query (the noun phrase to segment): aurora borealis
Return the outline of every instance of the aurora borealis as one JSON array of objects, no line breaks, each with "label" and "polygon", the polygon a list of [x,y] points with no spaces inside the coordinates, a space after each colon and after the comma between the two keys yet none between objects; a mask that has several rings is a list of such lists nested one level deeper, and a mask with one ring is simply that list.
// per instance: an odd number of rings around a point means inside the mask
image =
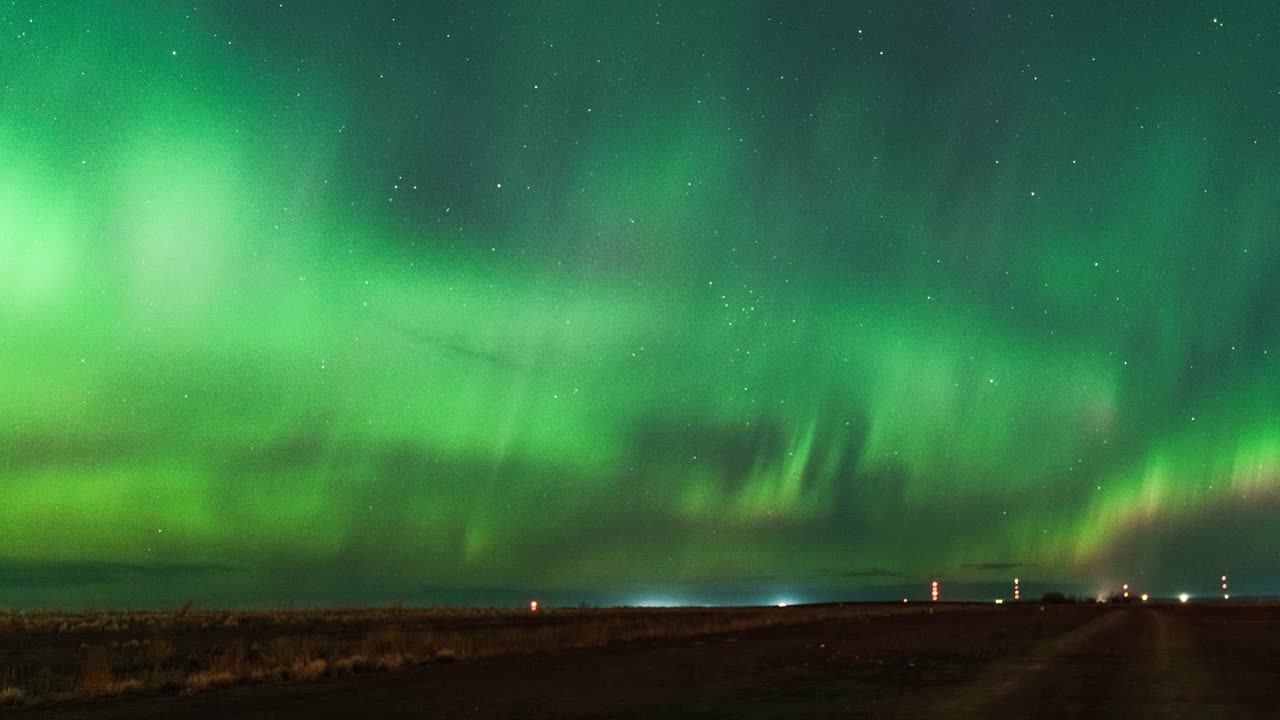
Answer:
[{"label": "aurora borealis", "polygon": [[539,593],[547,597],[812,599],[923,596],[930,576],[975,598],[1021,574],[1025,591],[1100,589],[1123,578],[1159,593],[1198,589],[1230,571],[1234,593],[1280,594],[1280,587],[1280,116],[1280,6],[1269,0],[1227,3],[848,2],[544,3],[40,3],[17,0],[0,10],[0,605],[441,601]]}]

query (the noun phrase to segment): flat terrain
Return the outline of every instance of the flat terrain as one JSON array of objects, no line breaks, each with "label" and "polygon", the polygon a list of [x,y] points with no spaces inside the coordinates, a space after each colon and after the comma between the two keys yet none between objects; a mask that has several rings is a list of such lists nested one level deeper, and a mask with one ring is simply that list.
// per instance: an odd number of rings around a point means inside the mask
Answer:
[{"label": "flat terrain", "polygon": [[1177,605],[1125,607],[1025,604],[1014,607],[939,607],[939,612],[857,613],[798,625],[769,627],[691,638],[638,640],[594,647],[420,665],[389,673],[370,672],[298,682],[243,686],[195,695],[164,694],[66,703],[7,711],[15,717],[69,718],[336,718],[343,717],[614,718],[1038,717],[1213,718],[1275,718],[1280,701],[1280,607],[1259,605]]}]

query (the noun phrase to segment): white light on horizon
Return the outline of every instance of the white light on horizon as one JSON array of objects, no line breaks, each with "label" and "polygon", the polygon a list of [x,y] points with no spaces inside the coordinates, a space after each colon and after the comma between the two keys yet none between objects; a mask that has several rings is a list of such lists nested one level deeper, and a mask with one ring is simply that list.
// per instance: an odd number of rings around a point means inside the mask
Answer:
[{"label": "white light on horizon", "polygon": [[1188,593],[1182,593],[1178,596],[1181,603],[1187,603],[1190,597]]},{"label": "white light on horizon", "polygon": [[642,608],[660,608],[683,607],[694,605],[692,603],[679,599],[671,597],[663,597],[659,596],[642,598],[631,603],[631,606]]}]

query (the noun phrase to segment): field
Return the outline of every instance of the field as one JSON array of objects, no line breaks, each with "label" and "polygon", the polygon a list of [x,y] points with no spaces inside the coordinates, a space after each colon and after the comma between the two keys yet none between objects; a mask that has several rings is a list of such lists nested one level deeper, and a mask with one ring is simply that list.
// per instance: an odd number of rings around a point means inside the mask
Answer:
[{"label": "field", "polygon": [[526,611],[381,609],[241,613],[205,612],[0,615],[0,712],[17,717],[80,718],[348,717],[362,713],[385,717],[988,717],[1001,715],[1059,717],[1271,717],[1280,681],[1280,607],[1258,604],[1091,606],[944,604],[811,606],[780,608],[561,610]]}]

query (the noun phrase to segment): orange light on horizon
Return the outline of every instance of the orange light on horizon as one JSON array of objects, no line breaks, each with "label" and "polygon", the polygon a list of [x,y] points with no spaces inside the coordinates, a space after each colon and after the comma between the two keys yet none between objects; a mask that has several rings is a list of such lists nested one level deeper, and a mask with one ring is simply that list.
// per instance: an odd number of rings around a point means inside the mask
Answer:
[{"label": "orange light on horizon", "polygon": [[537,612],[539,605],[538,601],[534,600],[529,603],[531,613],[532,612]]}]

